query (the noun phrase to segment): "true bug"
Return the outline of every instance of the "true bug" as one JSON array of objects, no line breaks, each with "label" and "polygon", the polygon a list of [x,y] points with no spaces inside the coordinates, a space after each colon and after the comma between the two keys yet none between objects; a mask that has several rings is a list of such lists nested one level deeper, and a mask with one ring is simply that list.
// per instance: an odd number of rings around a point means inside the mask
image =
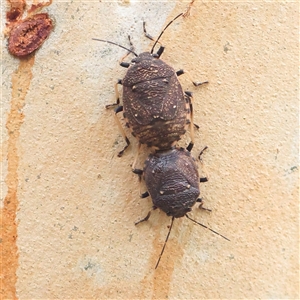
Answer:
[{"label": "true bug", "polygon": [[[116,103],[106,106],[106,108],[117,105],[115,115],[123,111],[127,126],[131,129],[132,135],[136,137],[140,144],[144,144],[157,150],[165,150],[170,149],[180,138],[186,131],[188,124],[191,124],[190,128],[191,134],[191,142],[186,149],[191,150],[194,144],[192,94],[188,92],[184,92],[177,78],[177,77],[185,72],[183,70],[175,71],[171,66],[159,59],[164,50],[162,45],[155,54],[154,49],[160,38],[169,25],[184,14],[181,13],[168,23],[156,40],[150,52],[145,52],[138,55],[132,50],[110,41],[98,39],[93,39],[100,41],[116,45],[125,49],[136,56],[130,63],[121,62],[121,66],[129,68],[123,80],[119,80],[115,87],[117,98]],[[121,156],[130,143],[122,127],[118,118],[116,117],[117,123],[126,142],[126,146],[119,152],[118,156]],[[117,87],[118,83],[123,85],[123,106],[121,106]],[[208,82],[192,82],[196,86]],[[146,32],[145,25],[144,30],[146,36],[151,39],[153,38]]]},{"label": "true bug", "polygon": [[[157,151],[149,156],[145,163],[144,169],[139,172],[143,176],[148,191],[141,195],[142,199],[151,195],[153,206],[145,218],[135,223],[136,225],[149,219],[151,211],[158,208],[165,212],[168,216],[172,216],[172,219],[168,234],[161,253],[155,268],[157,268],[162,255],[172,227],[174,219],[185,216],[195,223],[204,227],[228,240],[227,238],[208,227],[192,219],[187,213],[191,211],[196,202],[200,202],[200,208],[206,209],[202,207],[202,200],[199,196],[200,192],[199,183],[207,181],[207,178],[200,178],[195,160],[188,151],[183,148],[176,147],[166,151]],[[201,151],[200,156],[203,151]]]}]

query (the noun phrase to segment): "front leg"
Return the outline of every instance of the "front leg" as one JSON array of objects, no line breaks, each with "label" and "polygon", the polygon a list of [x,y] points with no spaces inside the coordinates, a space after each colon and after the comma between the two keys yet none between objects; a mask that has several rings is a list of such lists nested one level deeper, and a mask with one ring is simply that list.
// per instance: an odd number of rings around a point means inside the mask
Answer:
[{"label": "front leg", "polygon": [[130,64],[125,62],[123,62],[125,58],[129,55],[131,54],[129,53],[134,53],[134,47],[131,41],[130,35],[128,35],[129,42],[130,44],[130,48],[128,52],[121,58],[119,62],[120,64],[120,66],[127,68],[131,65]]},{"label": "front leg", "polygon": [[126,149],[127,149],[130,144],[130,142],[127,136],[126,135],[124,128],[123,128],[119,119],[117,115],[118,113],[123,111],[123,106],[118,106],[115,110],[115,115],[114,115],[116,123],[119,128],[119,132],[120,131],[126,143],[126,146],[118,153],[118,157],[121,157]]},{"label": "front leg", "polygon": [[109,104],[105,106],[107,110],[108,109],[114,107],[118,105],[119,107],[120,103],[120,96],[118,88],[118,85],[122,85],[122,81],[120,78],[115,85],[114,88],[115,88],[115,92],[116,102],[112,104]]},{"label": "front leg", "polygon": [[[163,47],[159,41],[156,42],[161,45],[160,46],[160,47],[158,51],[156,52],[158,53],[153,54],[153,57],[157,58],[161,58],[160,57],[162,54],[165,48]],[[146,31],[146,23],[144,20],[143,25],[143,29],[145,37],[146,37],[151,40],[154,41],[156,40]]]}]

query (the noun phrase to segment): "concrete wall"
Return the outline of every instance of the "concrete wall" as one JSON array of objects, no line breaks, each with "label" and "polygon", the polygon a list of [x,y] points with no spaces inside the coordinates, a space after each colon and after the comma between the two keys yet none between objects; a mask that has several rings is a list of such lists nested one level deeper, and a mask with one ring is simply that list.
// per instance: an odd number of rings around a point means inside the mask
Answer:
[{"label": "concrete wall", "polygon": [[[125,144],[114,122],[112,111],[105,109],[105,105],[114,101],[114,83],[127,72],[118,65],[118,60],[126,53],[123,49],[91,40],[96,37],[111,40],[126,46],[128,33],[138,53],[149,50],[152,44],[143,36],[142,21],[147,21],[147,30],[156,37],[168,21],[187,8],[188,3],[183,1],[148,2],[126,1],[55,1],[45,9],[55,20],[55,30],[33,57],[22,61],[9,55],[4,40],[2,51],[2,209],[3,299],[283,299],[299,299],[299,251],[298,166],[299,28],[299,4],[295,1],[256,2],[196,1],[188,19],[178,19],[166,32],[161,41],[166,48],[162,58],[177,70],[183,67],[196,80],[208,80],[210,84],[195,88],[185,76],[179,77],[184,89],[192,91],[195,97],[195,123],[200,125],[192,153],[195,157],[206,144],[208,148],[199,164],[200,174],[209,176],[209,182],[201,185],[205,206],[214,210],[210,213],[193,208],[192,217],[229,238],[229,242],[184,218],[176,220],[158,270],[154,268],[168,231],[171,218],[156,210],[148,221],[135,227],[134,222],[145,216],[151,207],[151,199],[140,199],[138,181],[130,167],[136,152],[136,140],[131,136],[132,145],[121,159],[116,156]],[[143,149],[137,165],[141,166],[149,151]],[[4,27],[5,2],[2,1],[2,23]],[[189,139],[188,134],[180,143],[185,146]]]}]

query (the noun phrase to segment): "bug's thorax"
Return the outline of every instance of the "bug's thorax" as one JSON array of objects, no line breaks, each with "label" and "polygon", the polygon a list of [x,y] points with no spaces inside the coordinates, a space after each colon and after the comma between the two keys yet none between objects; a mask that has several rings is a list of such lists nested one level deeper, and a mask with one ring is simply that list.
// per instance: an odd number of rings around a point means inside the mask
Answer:
[{"label": "bug's thorax", "polygon": [[136,57],[131,60],[132,65],[133,64],[137,64],[141,62],[142,61],[151,61],[159,59],[157,58],[152,54],[149,52],[143,52],[141,53]]},{"label": "bug's thorax", "polygon": [[139,83],[158,79],[172,77],[170,76],[175,75],[175,70],[160,59],[154,57],[151,53],[147,52],[143,52],[136,57],[132,59],[130,66],[123,80],[123,86],[133,87],[134,85]]}]

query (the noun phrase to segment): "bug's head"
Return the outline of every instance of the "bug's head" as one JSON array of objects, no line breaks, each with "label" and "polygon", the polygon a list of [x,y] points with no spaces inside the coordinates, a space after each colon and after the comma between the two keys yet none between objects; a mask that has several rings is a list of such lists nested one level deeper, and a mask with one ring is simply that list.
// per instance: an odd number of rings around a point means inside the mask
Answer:
[{"label": "bug's head", "polygon": [[200,192],[198,188],[190,186],[185,186],[179,187],[177,184],[177,188],[180,187],[181,191],[177,190],[176,194],[171,190],[164,189],[165,191],[163,195],[161,194],[153,201],[157,207],[164,211],[168,215],[176,218],[180,218],[184,216],[193,209],[192,208],[196,202]]},{"label": "bug's head", "polygon": [[176,218],[180,218],[186,215],[186,213],[190,212],[193,209],[189,208],[181,207],[182,208],[177,208],[166,213],[169,216],[175,217]]},{"label": "bug's head", "polygon": [[131,61],[133,64],[137,64],[143,61],[150,61],[154,59],[156,55],[156,54],[154,55],[149,52],[144,52],[140,54],[136,57],[131,60]]}]

